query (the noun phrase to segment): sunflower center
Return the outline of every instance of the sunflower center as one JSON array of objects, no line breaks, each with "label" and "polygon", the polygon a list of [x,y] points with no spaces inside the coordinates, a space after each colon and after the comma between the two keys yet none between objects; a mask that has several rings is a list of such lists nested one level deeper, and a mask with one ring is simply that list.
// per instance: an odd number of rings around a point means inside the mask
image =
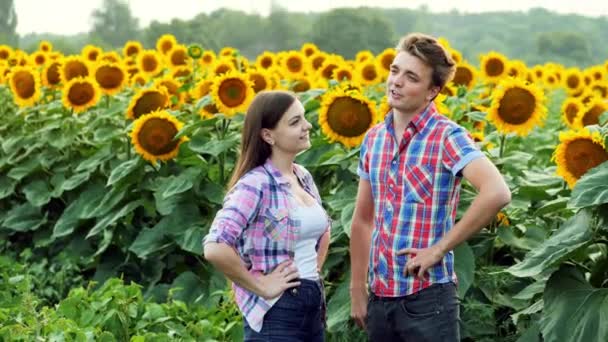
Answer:
[{"label": "sunflower center", "polygon": [[161,45],[161,50],[163,54],[166,53],[173,48],[173,43],[169,41],[164,41]]},{"label": "sunflower center", "polygon": [[577,180],[590,169],[608,160],[608,153],[602,146],[587,139],[577,139],[568,144],[565,154],[566,164],[567,170],[574,175]]},{"label": "sunflower center", "polygon": [[312,62],[312,65],[315,70],[318,70],[322,65],[325,60],[325,57],[323,56],[318,56],[314,58]]},{"label": "sunflower center", "polygon": [[96,61],[99,55],[99,51],[93,50],[88,53],[87,57],[89,61]]},{"label": "sunflower center", "polygon": [[69,101],[73,104],[78,106],[82,106],[86,104],[92,100],[95,94],[95,90],[91,84],[83,82],[84,83],[76,83],[69,89],[68,96]]},{"label": "sunflower center", "polygon": [[392,63],[395,57],[395,55],[391,54],[387,54],[383,56],[381,62],[382,65],[385,70],[390,70],[390,66]]},{"label": "sunflower center", "polygon": [[179,143],[179,140],[173,140],[178,131],[174,124],[167,120],[162,118],[151,118],[143,124],[138,134],[138,139],[142,148],[151,154],[157,156],[169,153],[174,150]]},{"label": "sunflower center", "polygon": [[517,88],[508,89],[505,93],[499,104],[498,113],[502,120],[509,124],[516,125],[522,124],[529,120],[533,115],[536,103],[535,96],[525,89],[515,87]]},{"label": "sunflower center", "polygon": [[348,80],[352,80],[352,74],[347,70],[339,70],[336,74],[337,80],[340,81],[344,80],[344,79]]},{"label": "sunflower center", "polygon": [[253,81],[253,88],[256,93],[267,88],[268,85],[264,77],[258,74],[251,74],[250,76],[250,80]]},{"label": "sunflower center", "polygon": [[470,68],[458,66],[456,70],[453,80],[454,84],[458,85],[462,85],[466,87],[468,87],[472,81],[473,80],[473,76],[472,71],[468,69]]},{"label": "sunflower center", "polygon": [[125,76],[121,69],[117,67],[109,66],[101,66],[96,72],[95,76],[98,83],[102,88],[107,89],[114,89],[120,86],[123,81]]},{"label": "sunflower center", "polygon": [[294,83],[293,88],[294,92],[303,92],[307,91],[311,88],[310,83],[307,79],[302,79],[298,80]]},{"label": "sunflower center", "polygon": [[263,68],[265,69],[269,68],[272,64],[272,59],[269,57],[263,57],[260,63]]},{"label": "sunflower center", "polygon": [[600,115],[606,110],[603,106],[599,105],[595,105],[587,111],[584,115],[582,121],[583,125],[585,126],[598,124]]},{"label": "sunflower center", "polygon": [[580,83],[580,79],[575,75],[572,75],[568,76],[567,80],[566,80],[568,88],[573,89],[577,89]]},{"label": "sunflower center", "polygon": [[365,66],[362,71],[363,78],[368,81],[372,81],[376,79],[377,77],[377,72],[375,66],[371,64],[369,64]]},{"label": "sunflower center", "polygon": [[171,56],[171,61],[173,65],[186,65],[186,52],[180,49],[181,50],[174,51]]},{"label": "sunflower center", "polygon": [[569,123],[572,124],[574,120],[574,119],[577,115],[579,110],[578,105],[577,105],[573,103],[570,103],[566,106],[565,111],[566,117]]},{"label": "sunflower center", "polygon": [[157,68],[159,63],[155,57],[151,55],[148,55],[143,58],[143,68],[145,72],[154,72]]},{"label": "sunflower center", "polygon": [[315,49],[311,47],[309,47],[304,50],[305,55],[308,57],[315,53]]},{"label": "sunflower center", "polygon": [[38,65],[43,65],[45,62],[45,57],[42,55],[37,55],[35,59],[35,63]]},{"label": "sunflower center", "polygon": [[336,69],[338,66],[334,64],[329,64],[324,68],[322,72],[322,76],[327,79],[330,79],[333,73],[334,69]]},{"label": "sunflower center", "polygon": [[137,118],[144,114],[146,114],[164,107],[167,100],[166,96],[161,93],[157,91],[150,91],[143,94],[138,100],[133,109],[133,113],[135,118]]},{"label": "sunflower center", "polygon": [[203,54],[202,60],[205,64],[209,64],[209,63],[213,62],[213,56],[209,54],[205,54],[204,56]]},{"label": "sunflower center", "polygon": [[35,81],[34,76],[30,73],[26,71],[19,71],[14,77],[14,82],[17,93],[18,96],[23,99],[29,99],[34,95],[35,91]]},{"label": "sunflower center", "polygon": [[290,72],[297,73],[301,71],[303,65],[301,59],[297,57],[290,57],[287,61],[286,65]]},{"label": "sunflower center", "polygon": [[487,75],[492,77],[501,75],[504,71],[505,66],[504,65],[502,61],[498,59],[493,58],[488,60],[485,66],[485,68]]},{"label": "sunflower center", "polygon": [[83,63],[79,61],[72,61],[67,63],[65,67],[66,75],[66,82],[76,77],[85,77],[89,75],[88,69],[86,65]]},{"label": "sunflower center", "polygon": [[608,94],[608,90],[605,86],[599,85],[594,85],[592,88],[592,90],[602,98],[606,98]]},{"label": "sunflower center", "polygon": [[5,50],[0,50],[0,59],[3,59],[4,60],[9,58],[9,51]]},{"label": "sunflower center", "polygon": [[132,45],[128,47],[126,51],[127,55],[128,56],[132,56],[138,54],[139,50],[140,49],[136,46]]},{"label": "sunflower center", "polygon": [[220,86],[218,91],[220,99],[224,105],[231,108],[236,107],[240,105],[245,101],[246,97],[246,86],[240,79],[234,78],[230,78],[222,82]]},{"label": "sunflower center", "polygon": [[50,85],[55,85],[60,83],[59,64],[58,62],[55,62],[48,68],[46,73],[47,79]]},{"label": "sunflower center", "polygon": [[219,111],[219,110],[214,103],[212,103],[203,107],[204,110],[209,113],[214,114],[218,113]]},{"label": "sunflower center", "polygon": [[332,131],[333,131],[342,136],[349,137],[356,137],[365,133],[369,128],[372,122],[372,114],[367,106],[358,100],[348,97],[341,97],[334,100],[328,109],[327,116],[327,121]]}]

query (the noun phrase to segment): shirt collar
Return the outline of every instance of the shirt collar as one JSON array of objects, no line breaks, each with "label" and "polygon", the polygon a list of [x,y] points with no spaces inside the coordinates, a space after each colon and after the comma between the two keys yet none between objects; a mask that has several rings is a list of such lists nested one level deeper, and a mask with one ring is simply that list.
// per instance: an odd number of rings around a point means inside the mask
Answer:
[{"label": "shirt collar", "polygon": [[[289,180],[275,167],[270,158],[268,158],[263,166],[271,176],[278,185],[290,184]],[[299,181],[304,185],[304,175],[300,169],[300,168],[293,164],[293,171]]]},{"label": "shirt collar", "polygon": [[[417,132],[421,132],[433,116],[437,111],[436,106],[432,100],[421,112],[414,116],[409,125],[413,126]],[[391,110],[385,119],[385,125],[393,130],[394,130],[393,123],[393,111]]]}]

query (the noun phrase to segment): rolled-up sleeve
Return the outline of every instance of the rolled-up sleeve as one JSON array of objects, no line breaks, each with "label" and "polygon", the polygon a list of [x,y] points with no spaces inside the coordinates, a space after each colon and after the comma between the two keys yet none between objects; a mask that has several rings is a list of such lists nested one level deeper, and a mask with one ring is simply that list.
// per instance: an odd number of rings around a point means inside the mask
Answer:
[{"label": "rolled-up sleeve", "polygon": [[213,221],[208,233],[203,240],[203,245],[211,242],[224,243],[236,248],[236,244],[243,231],[254,218],[261,202],[262,195],[262,191],[254,185],[239,181],[228,193],[225,197],[222,208],[217,213]]},{"label": "rolled-up sleeve", "polygon": [[467,131],[459,126],[454,128],[449,132],[444,140],[442,162],[445,168],[446,168],[455,176],[461,176],[461,172],[468,163],[484,155],[479,149]]}]

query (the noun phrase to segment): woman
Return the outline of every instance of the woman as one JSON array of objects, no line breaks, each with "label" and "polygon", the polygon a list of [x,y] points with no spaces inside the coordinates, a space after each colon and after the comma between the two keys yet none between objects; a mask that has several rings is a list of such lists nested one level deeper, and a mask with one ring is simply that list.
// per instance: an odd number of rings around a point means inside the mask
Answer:
[{"label": "woman", "polygon": [[318,275],[328,250],[330,220],[322,206],[319,194],[310,174],[305,168],[294,163],[296,155],[310,147],[309,132],[311,125],[305,118],[303,105],[292,93],[281,91],[264,91],[256,96],[248,110],[243,129],[241,151],[222,209],[217,213],[209,232],[204,241],[204,257],[232,280],[237,304],[244,317],[245,341],[324,341],[325,302],[322,283]]}]

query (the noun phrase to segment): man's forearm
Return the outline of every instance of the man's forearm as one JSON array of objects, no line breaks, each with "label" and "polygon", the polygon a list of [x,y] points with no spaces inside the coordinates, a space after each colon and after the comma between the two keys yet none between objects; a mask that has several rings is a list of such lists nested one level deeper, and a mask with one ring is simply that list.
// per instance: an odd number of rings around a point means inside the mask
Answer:
[{"label": "man's forearm", "polygon": [[510,196],[503,191],[491,189],[487,191],[480,191],[462,217],[438,244],[438,245],[444,255],[452,250],[475,234],[493,220],[498,212],[510,202]]},{"label": "man's forearm", "polygon": [[372,225],[358,222],[353,222],[351,226],[351,234],[349,250],[350,251],[351,271],[351,287],[364,287],[367,280],[369,257],[371,245]]}]

